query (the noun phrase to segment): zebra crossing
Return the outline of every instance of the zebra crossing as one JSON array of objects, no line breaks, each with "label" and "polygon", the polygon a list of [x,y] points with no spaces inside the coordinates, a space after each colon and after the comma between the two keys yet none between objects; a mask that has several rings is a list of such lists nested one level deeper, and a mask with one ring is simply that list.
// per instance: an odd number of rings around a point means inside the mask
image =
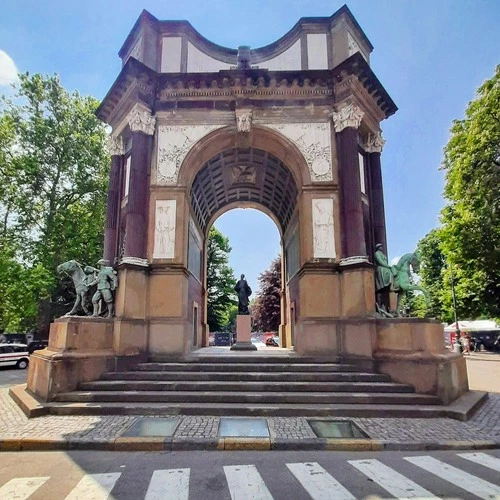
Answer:
[{"label": "zebra crossing", "polygon": [[[280,480],[292,482],[294,496],[289,498],[321,500],[354,500],[358,498],[395,498],[402,499],[417,498],[424,499],[449,497],[462,498],[500,499],[500,476],[495,476],[495,481],[485,479],[464,470],[472,463],[475,470],[500,472],[500,458],[484,453],[455,453],[463,467],[459,468],[444,461],[428,455],[418,455],[403,457],[402,463],[407,463],[403,473],[377,459],[344,460],[348,471],[361,476],[350,479],[346,477],[344,466],[339,477],[334,477],[335,471],[328,471],[317,462],[287,463]],[[57,497],[57,479],[49,476],[31,477],[16,477],[0,485],[0,500],[24,500],[30,497],[73,500],[102,500],[110,498],[157,500],[189,500],[190,494],[191,468],[186,468],[153,470],[146,493],[139,496],[137,492],[130,491],[126,494],[113,494],[114,488],[130,471],[108,473],[86,474],[75,485],[69,494]],[[272,500],[276,484],[266,484],[257,465],[226,465],[222,467],[227,489],[226,497],[236,500]],[[449,486],[450,495],[443,495],[442,485],[439,492],[433,492],[417,483],[428,474],[438,478]],[[358,492],[354,487],[362,478],[366,484]],[[366,494],[367,479],[373,490]],[[41,493],[45,486],[46,491],[45,496]],[[382,490],[386,495],[380,496]]]}]

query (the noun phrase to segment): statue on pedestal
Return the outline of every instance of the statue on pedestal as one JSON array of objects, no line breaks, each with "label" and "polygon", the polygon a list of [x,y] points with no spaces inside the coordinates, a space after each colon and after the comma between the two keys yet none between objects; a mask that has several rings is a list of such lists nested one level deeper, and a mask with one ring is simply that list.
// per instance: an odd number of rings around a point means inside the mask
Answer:
[{"label": "statue on pedestal", "polygon": [[92,276],[87,273],[85,268],[75,260],[70,260],[56,267],[59,273],[63,272],[69,275],[73,282],[75,288],[76,296],[75,302],[71,310],[64,316],[71,316],[76,315],[81,305],[86,315],[90,315],[91,313],[87,307],[87,296],[89,288],[89,284],[92,280]]},{"label": "statue on pedestal", "polygon": [[253,293],[245,278],[244,274],[242,274],[240,279],[237,283],[234,289],[238,295],[238,315],[250,315],[248,307],[249,303],[249,296]]},{"label": "statue on pedestal", "polygon": [[97,285],[97,290],[92,298],[93,308],[93,312],[92,316],[97,317],[101,312],[101,308],[100,303],[102,299],[106,302],[108,312],[107,317],[112,318],[114,311],[113,301],[114,301],[113,293],[118,285],[118,279],[116,273],[110,265],[108,260],[100,259],[97,264],[101,267],[100,268],[97,273],[95,280],[88,285],[90,286]]}]

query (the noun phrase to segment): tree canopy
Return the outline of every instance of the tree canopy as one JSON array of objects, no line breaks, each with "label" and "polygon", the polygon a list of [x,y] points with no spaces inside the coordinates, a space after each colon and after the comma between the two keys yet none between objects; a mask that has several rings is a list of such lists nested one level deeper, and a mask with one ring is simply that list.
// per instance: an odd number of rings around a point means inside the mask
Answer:
[{"label": "tree canopy", "polygon": [[277,332],[281,321],[280,308],[282,283],[281,278],[281,256],[277,256],[271,263],[268,269],[259,275],[258,279],[260,287],[255,299],[251,308],[253,323],[253,329],[260,331],[270,331]]},{"label": "tree canopy", "polygon": [[463,119],[454,121],[450,130],[451,136],[445,148],[442,167],[445,171],[445,184],[444,195],[447,202],[441,213],[442,227],[432,231],[419,244],[423,259],[423,284],[432,292],[434,313],[443,320],[450,321],[452,316],[450,273],[454,275],[458,317],[473,319],[481,317],[500,318],[500,66],[496,66],[494,76],[480,86],[475,99],[469,103]]},{"label": "tree canopy", "polygon": [[206,285],[207,295],[207,321],[210,331],[219,331],[227,328],[229,324],[234,318],[231,317],[231,313],[237,303],[234,290],[236,283],[233,270],[229,265],[229,254],[231,250],[228,238],[219,231],[213,225],[209,232],[207,248],[207,281]]},{"label": "tree canopy", "polygon": [[50,76],[22,74],[16,87],[16,94],[12,99],[3,98],[0,119],[0,291],[3,300],[0,309],[0,329],[14,331],[46,328],[55,315],[62,314],[73,299],[73,290],[56,273],[57,265],[69,259],[75,259],[85,263],[95,263],[102,254],[102,241],[109,159],[106,149],[106,128],[94,115],[99,102],[91,97],[67,92],[61,85],[58,76]]}]

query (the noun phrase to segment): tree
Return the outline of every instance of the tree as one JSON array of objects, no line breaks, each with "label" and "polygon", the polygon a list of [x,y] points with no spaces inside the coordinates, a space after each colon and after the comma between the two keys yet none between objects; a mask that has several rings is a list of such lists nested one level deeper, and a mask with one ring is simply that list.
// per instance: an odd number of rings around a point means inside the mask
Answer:
[{"label": "tree", "polygon": [[236,283],[233,270],[228,263],[228,257],[231,250],[228,239],[218,230],[213,225],[209,232],[207,251],[207,281],[206,285],[207,295],[207,322],[211,331],[218,331],[226,328],[230,320],[230,313],[236,302],[234,290]]},{"label": "tree", "polygon": [[444,194],[448,202],[441,213],[442,227],[439,232],[440,248],[449,266],[444,272],[446,283],[452,268],[454,274],[458,313],[460,317],[475,318],[481,316],[500,317],[500,66],[496,67],[494,76],[479,87],[476,98],[467,106],[464,119],[454,121],[451,130],[451,136],[444,150],[444,159],[442,167],[446,172],[446,177]]},{"label": "tree", "polygon": [[[94,115],[99,102],[91,97],[80,96],[77,92],[69,93],[61,86],[57,76],[49,76],[22,74],[13,99],[3,98],[3,108],[0,114],[0,251],[0,273],[7,281],[1,280],[0,292],[5,303],[1,307],[0,328],[10,329],[43,328],[57,315],[66,311],[66,304],[72,301],[73,291],[57,276],[56,266],[66,260],[74,259],[87,263],[95,263],[102,254],[102,240],[109,159],[105,146],[107,133],[104,126]],[[7,277],[17,272],[17,287]],[[20,293],[19,288],[31,293]]]},{"label": "tree", "polygon": [[254,329],[260,331],[270,331],[277,332],[278,330],[281,318],[280,312],[281,292],[282,287],[281,274],[281,256],[277,256],[271,263],[268,269],[259,275],[258,279],[260,286],[259,291],[252,307],[252,314]]}]

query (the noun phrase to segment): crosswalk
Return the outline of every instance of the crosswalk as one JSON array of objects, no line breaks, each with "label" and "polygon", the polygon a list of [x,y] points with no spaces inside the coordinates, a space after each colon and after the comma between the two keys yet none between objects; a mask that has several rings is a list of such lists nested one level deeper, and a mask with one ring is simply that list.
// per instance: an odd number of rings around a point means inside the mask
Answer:
[{"label": "crosswalk", "polygon": [[[294,493],[289,499],[310,498],[314,500],[354,500],[358,498],[395,498],[399,499],[420,498],[478,498],[490,500],[500,499],[500,476],[489,471],[500,472],[500,459],[489,453],[456,453],[454,463],[459,463],[460,467],[450,464],[445,460],[428,455],[407,456],[395,464],[394,460],[388,465],[382,462],[384,454],[379,454],[377,459],[373,458],[343,461],[341,467],[323,466],[316,462],[286,463],[278,481],[293,489]],[[187,500],[191,498],[209,498],[189,490],[193,471],[189,468],[155,469],[151,475],[145,495],[129,490],[125,493],[113,493],[132,471],[92,474],[82,476],[69,493],[59,497],[56,488],[57,478],[48,476],[32,477],[16,477],[0,485],[0,500],[25,500],[29,497],[74,500],[136,499],[155,500]],[[277,482],[267,485],[256,464],[222,465],[227,497],[233,500],[271,500],[284,495],[277,490]],[[472,464],[475,474],[464,470]],[[429,484],[434,485],[439,491],[433,491]],[[427,487],[420,485],[418,481],[423,481]],[[132,485],[137,479],[132,478]]]}]

